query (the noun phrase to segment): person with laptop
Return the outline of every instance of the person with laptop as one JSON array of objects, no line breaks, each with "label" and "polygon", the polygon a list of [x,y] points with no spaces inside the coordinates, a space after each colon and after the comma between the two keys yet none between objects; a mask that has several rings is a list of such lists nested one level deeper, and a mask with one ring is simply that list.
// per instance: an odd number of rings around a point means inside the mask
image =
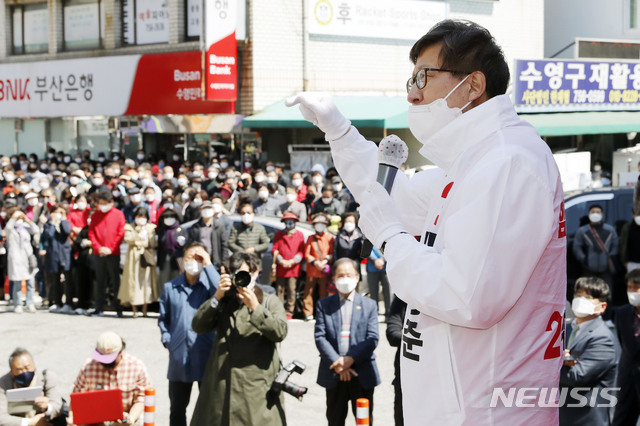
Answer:
[{"label": "person with laptop", "polygon": [[0,426],[36,426],[48,425],[59,426],[66,425],[66,413],[63,413],[63,403],[62,392],[58,384],[58,379],[56,374],[48,370],[36,370],[34,361],[28,350],[20,347],[15,349],[9,357],[10,372],[0,378]]},{"label": "person with laptop", "polygon": [[[111,423],[115,426],[142,424],[142,416],[144,408],[145,389],[152,385],[145,365],[141,360],[125,352],[126,345],[123,339],[116,333],[109,331],[100,335],[91,358],[87,360],[78,375],[74,384],[73,393],[87,392],[101,390],[120,389],[122,398],[123,421]],[[72,409],[75,410],[74,403],[72,395]]]}]

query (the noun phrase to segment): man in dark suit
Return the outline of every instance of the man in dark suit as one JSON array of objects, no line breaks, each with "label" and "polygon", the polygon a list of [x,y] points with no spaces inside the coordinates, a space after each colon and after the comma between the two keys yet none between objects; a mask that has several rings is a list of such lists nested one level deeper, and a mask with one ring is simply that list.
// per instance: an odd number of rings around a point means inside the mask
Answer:
[{"label": "man in dark suit", "polygon": [[214,208],[211,202],[205,200],[200,207],[200,219],[188,230],[188,239],[187,243],[198,242],[204,244],[206,250],[211,256],[211,260],[216,269],[219,271],[221,266],[229,257],[229,248],[228,235],[224,228],[223,223],[215,218]]},{"label": "man in dark suit", "polygon": [[634,269],[627,274],[627,293],[630,304],[619,307],[615,314],[615,323],[618,336],[621,346],[621,355],[618,367],[618,378],[617,387],[620,387],[618,402],[614,414],[613,425],[636,425],[640,414],[640,269]]},{"label": "man in dark suit", "polygon": [[[601,317],[611,296],[609,287],[604,280],[594,277],[581,277],[575,283],[572,310],[576,317],[567,327],[568,340],[564,364],[561,370],[560,385],[568,388],[566,402],[560,406],[560,425],[579,425],[608,426],[610,422],[610,406],[614,405],[616,393],[605,389],[614,387],[618,354],[615,338]],[[589,403],[572,398],[571,392],[573,388],[588,388],[579,392]]]},{"label": "man in dark suit", "polygon": [[339,293],[318,301],[316,312],[315,341],[321,357],[318,373],[317,383],[326,388],[327,406],[326,414],[329,426],[343,426],[348,412],[348,403],[351,402],[353,414],[356,415],[356,399],[361,398],[368,398],[370,407],[370,420],[373,425],[373,397],[374,389],[380,382],[379,374],[376,365],[374,351],[378,343],[378,329],[377,306],[372,299],[360,296],[355,290],[360,278],[358,264],[349,258],[341,258],[333,264],[333,278]]}]

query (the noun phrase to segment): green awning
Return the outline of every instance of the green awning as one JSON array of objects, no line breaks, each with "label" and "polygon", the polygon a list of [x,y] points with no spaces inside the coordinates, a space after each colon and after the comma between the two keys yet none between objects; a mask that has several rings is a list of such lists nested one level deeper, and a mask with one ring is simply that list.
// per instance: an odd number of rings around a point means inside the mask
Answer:
[{"label": "green awning", "polygon": [[[386,128],[408,128],[407,113],[409,104],[404,96],[393,97],[377,96],[334,96],[334,102],[341,112],[357,127]],[[283,100],[266,108],[261,112],[243,119],[242,123],[243,127],[258,128],[309,128],[315,126],[305,120],[297,107],[286,107]]]},{"label": "green awning", "polygon": [[541,136],[558,136],[588,134],[606,134],[619,133],[640,132],[640,111],[599,111],[597,112],[567,112],[551,113],[529,114],[519,114],[520,117],[533,125],[537,129]]}]

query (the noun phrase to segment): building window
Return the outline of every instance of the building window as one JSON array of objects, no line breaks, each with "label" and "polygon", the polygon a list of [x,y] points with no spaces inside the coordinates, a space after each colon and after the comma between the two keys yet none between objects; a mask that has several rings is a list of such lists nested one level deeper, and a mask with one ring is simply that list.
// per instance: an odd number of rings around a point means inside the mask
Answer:
[{"label": "building window", "polygon": [[46,2],[41,4],[19,5],[12,7],[12,54],[48,53],[49,28],[48,9]]},{"label": "building window", "polygon": [[122,4],[123,10],[123,40],[125,44],[132,45],[138,45],[164,43],[168,43],[169,39],[169,17],[168,0],[123,0]]},{"label": "building window", "polygon": [[630,5],[629,14],[630,19],[629,22],[629,28],[632,29],[638,29],[638,23],[639,13],[638,6],[639,0],[629,0],[629,7]]},{"label": "building window", "polygon": [[69,0],[64,2],[64,46],[65,50],[78,50],[95,49],[103,47],[104,33],[105,24],[104,19],[104,5],[102,1],[98,0]]},{"label": "building window", "polygon": [[186,12],[186,36],[188,40],[199,40],[201,34],[203,14],[202,11],[202,0],[185,0]]}]

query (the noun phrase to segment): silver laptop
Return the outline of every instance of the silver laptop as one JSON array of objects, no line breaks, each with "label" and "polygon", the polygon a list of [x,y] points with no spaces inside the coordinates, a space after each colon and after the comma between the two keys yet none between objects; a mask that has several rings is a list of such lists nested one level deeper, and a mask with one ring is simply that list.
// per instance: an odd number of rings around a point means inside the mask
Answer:
[{"label": "silver laptop", "polygon": [[6,394],[8,405],[8,413],[11,415],[24,415],[35,410],[34,405],[35,399],[43,395],[43,391],[42,386],[36,386],[32,387],[29,387],[6,390]]}]

